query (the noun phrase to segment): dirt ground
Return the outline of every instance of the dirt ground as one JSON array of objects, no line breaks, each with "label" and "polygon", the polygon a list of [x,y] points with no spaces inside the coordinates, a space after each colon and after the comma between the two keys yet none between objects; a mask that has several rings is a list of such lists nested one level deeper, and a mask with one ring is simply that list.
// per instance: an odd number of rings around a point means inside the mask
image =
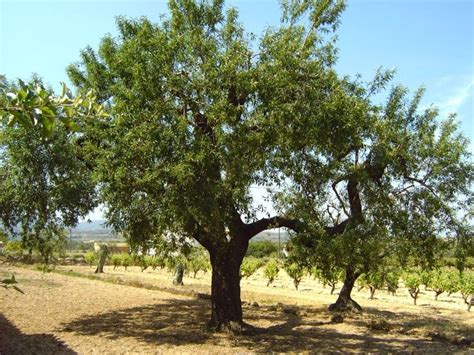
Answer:
[{"label": "dirt ground", "polygon": [[242,335],[236,336],[209,332],[205,325],[210,316],[210,300],[195,295],[209,293],[210,275],[198,274],[198,278],[184,278],[185,286],[175,287],[171,285],[171,275],[163,271],[140,271],[136,268],[114,270],[107,266],[101,281],[93,278],[93,268],[76,266],[59,267],[57,272],[45,274],[29,268],[0,265],[0,278],[14,273],[24,294],[0,288],[0,354],[105,353],[203,353],[304,352],[341,352],[450,353],[454,352],[469,353],[474,351],[474,322],[474,313],[467,312],[459,295],[443,296],[434,302],[432,292],[426,291],[421,295],[417,306],[412,305],[406,290],[399,290],[396,296],[388,296],[385,291],[377,291],[375,300],[369,300],[367,291],[355,292],[354,297],[364,308],[364,313],[345,315],[342,323],[331,323],[332,314],[325,309],[337,297],[310,278],[304,279],[298,292],[291,288],[291,281],[283,272],[273,286],[267,287],[260,274],[242,280],[242,296],[245,321],[256,328]]}]

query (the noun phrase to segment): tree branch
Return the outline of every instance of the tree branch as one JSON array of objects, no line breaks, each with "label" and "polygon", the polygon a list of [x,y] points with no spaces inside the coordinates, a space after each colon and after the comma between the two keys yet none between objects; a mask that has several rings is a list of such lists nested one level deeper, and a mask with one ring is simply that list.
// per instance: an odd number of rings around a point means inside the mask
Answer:
[{"label": "tree branch", "polygon": [[417,183],[428,189],[432,194],[438,198],[440,198],[439,197],[435,190],[433,190],[433,188],[428,185],[422,180],[405,175],[404,178],[410,181],[416,182]]},{"label": "tree branch", "polygon": [[245,225],[245,229],[247,233],[249,240],[257,234],[265,230],[275,228],[285,227],[291,229],[296,232],[300,231],[302,228],[302,222],[295,219],[291,219],[278,216],[267,218],[263,218],[257,221]]}]

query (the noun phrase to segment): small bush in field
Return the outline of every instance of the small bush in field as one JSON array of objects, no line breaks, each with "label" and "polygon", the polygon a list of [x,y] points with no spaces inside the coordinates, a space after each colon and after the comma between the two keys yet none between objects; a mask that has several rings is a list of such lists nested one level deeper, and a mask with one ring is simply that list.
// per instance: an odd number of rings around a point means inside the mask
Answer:
[{"label": "small bush in field", "polygon": [[361,275],[359,279],[359,283],[364,286],[368,287],[370,294],[370,299],[373,300],[374,298],[375,290],[380,289],[384,286],[385,282],[385,275],[383,271],[379,270]]},{"label": "small bush in field", "polygon": [[267,284],[267,288],[271,283],[273,283],[277,276],[279,272],[279,268],[277,260],[273,259],[271,259],[266,265],[264,271],[264,277],[268,280]]},{"label": "small bush in field", "polygon": [[415,306],[417,301],[418,295],[420,291],[420,287],[422,283],[422,279],[419,271],[417,270],[413,270],[406,272],[403,276],[403,280],[405,285],[408,289],[410,296],[413,298]]},{"label": "small bush in field", "polygon": [[88,252],[84,254],[84,259],[86,262],[90,267],[96,263],[97,261],[97,255],[93,252]]},{"label": "small bush in field", "polygon": [[150,266],[152,257],[146,255],[144,256],[136,256],[135,259],[135,264],[139,266],[142,272],[143,272]]},{"label": "small bush in field", "polygon": [[319,280],[323,285],[324,288],[328,284],[331,288],[330,293],[333,294],[338,282],[343,278],[343,274],[341,270],[335,267],[328,266],[325,270],[319,268],[313,267],[310,272],[313,274],[314,278]]},{"label": "small bush in field", "polygon": [[395,295],[396,291],[398,288],[399,281],[401,274],[399,270],[392,270],[388,272],[387,272],[385,276],[385,284],[387,288],[388,292],[389,292],[393,295]]},{"label": "small bush in field", "polygon": [[156,270],[156,268],[161,267],[159,268],[164,268],[165,264],[164,259],[157,256],[155,256],[150,258],[149,263],[150,267],[154,270]]},{"label": "small bush in field", "polygon": [[446,278],[450,276],[445,272],[442,270],[433,270],[430,277],[428,286],[434,291],[435,295],[435,300],[437,300],[439,295],[446,291]]},{"label": "small bush in field", "polygon": [[240,270],[240,274],[241,278],[247,278],[254,274],[258,269],[264,265],[263,259],[259,259],[254,257],[245,257],[241,265]]},{"label": "small bush in field", "polygon": [[197,273],[200,271],[206,272],[210,270],[210,265],[209,260],[205,256],[199,255],[197,256],[193,256],[189,262],[188,263],[188,269],[190,273],[193,273],[193,278],[196,278]]},{"label": "small bush in field", "polygon": [[118,267],[122,265],[122,258],[121,254],[112,254],[110,258],[112,263],[114,267],[114,270]]},{"label": "small bush in field", "polygon": [[297,263],[288,263],[286,264],[285,265],[285,270],[290,277],[293,281],[296,290],[298,290],[298,287],[300,283],[306,272],[306,270],[304,267]]},{"label": "small bush in field", "polygon": [[126,270],[132,263],[133,259],[131,255],[127,254],[121,254],[121,264],[125,269]]},{"label": "small bush in field", "polygon": [[465,303],[467,304],[467,310],[470,311],[474,298],[474,273],[472,272],[464,272],[460,278],[459,283],[459,290],[461,293]]},{"label": "small bush in field", "polygon": [[446,276],[444,280],[444,289],[448,296],[459,291],[460,291],[460,282],[461,284],[460,273],[457,271],[446,271]]}]

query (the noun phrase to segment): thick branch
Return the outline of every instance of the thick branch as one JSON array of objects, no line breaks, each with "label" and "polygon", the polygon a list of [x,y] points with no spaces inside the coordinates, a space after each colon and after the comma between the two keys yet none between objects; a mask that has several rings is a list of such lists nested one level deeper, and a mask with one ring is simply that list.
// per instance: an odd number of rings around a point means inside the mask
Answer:
[{"label": "thick branch", "polygon": [[248,239],[250,239],[259,233],[265,230],[275,228],[285,227],[291,229],[296,232],[300,231],[302,227],[302,223],[295,219],[290,219],[277,216],[267,218],[263,218],[255,222],[245,225],[245,229],[247,233]]},{"label": "thick branch", "polygon": [[347,219],[336,225],[329,227],[325,227],[325,231],[330,235],[336,235],[341,234],[344,232],[348,225],[350,221],[349,217],[348,219]]},{"label": "thick branch", "polygon": [[[264,218],[252,223],[244,225],[247,233],[248,239],[250,239],[259,233],[265,230],[274,228],[285,227],[290,229],[298,233],[302,231],[304,227],[304,223],[301,221],[296,219],[292,219],[276,216],[268,218]],[[330,235],[335,235],[342,234],[345,230],[350,221],[349,218],[336,225],[328,227],[324,227],[325,231]]]}]

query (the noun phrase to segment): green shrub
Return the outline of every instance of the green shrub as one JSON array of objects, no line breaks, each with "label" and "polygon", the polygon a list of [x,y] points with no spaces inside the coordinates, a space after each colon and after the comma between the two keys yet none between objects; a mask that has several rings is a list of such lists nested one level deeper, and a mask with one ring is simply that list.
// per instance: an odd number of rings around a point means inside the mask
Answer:
[{"label": "green shrub", "polygon": [[421,272],[418,270],[413,270],[406,272],[403,276],[403,280],[405,285],[408,289],[410,296],[413,298],[415,306],[417,301],[417,300],[420,289],[422,282]]},{"label": "green shrub", "polygon": [[92,267],[97,261],[97,255],[93,252],[88,252],[84,254],[84,259],[89,266]]},{"label": "green shrub", "polygon": [[267,280],[268,278],[267,287],[272,283],[273,283],[277,276],[279,272],[279,268],[277,260],[273,259],[271,259],[266,265],[264,271],[264,276]]},{"label": "green shrub", "polygon": [[240,277],[243,278],[243,277],[247,278],[254,274],[258,269],[264,265],[264,263],[263,259],[258,259],[254,257],[245,257],[241,265],[240,270]]},{"label": "green shrub", "polygon": [[428,286],[434,291],[435,295],[435,300],[437,300],[439,295],[445,292],[447,279],[449,277],[449,273],[444,272],[446,271],[441,270],[437,269],[439,270],[433,270],[429,279],[429,283]]},{"label": "green shrub", "polygon": [[312,274],[313,274],[314,278],[319,280],[325,288],[328,284],[331,288],[330,293],[333,294],[338,282],[343,279],[343,271],[336,267],[331,266],[327,264],[324,269],[314,267],[310,269]]},{"label": "green shrub", "polygon": [[210,268],[210,264],[208,258],[202,255],[198,255],[196,256],[192,256],[188,263],[188,271],[192,273],[193,273],[193,278],[196,278],[197,273],[200,271],[207,272]]},{"label": "green shrub", "polygon": [[382,270],[379,270],[368,273],[362,274],[359,278],[358,282],[363,285],[367,287],[368,287],[370,294],[370,299],[373,300],[374,298],[375,291],[382,288],[385,284],[385,274]]},{"label": "green shrub", "polygon": [[392,293],[392,295],[395,295],[396,291],[398,288],[399,281],[401,274],[399,270],[394,269],[386,273],[385,278],[385,284],[387,288],[388,292]]},{"label": "green shrub", "polygon": [[140,267],[141,271],[144,272],[150,265],[151,261],[151,257],[147,255],[134,255],[133,258],[134,264]]},{"label": "green shrub", "polygon": [[301,264],[297,263],[286,263],[284,268],[287,273],[292,279],[296,290],[298,290],[298,287],[300,283],[306,272],[306,270]]},{"label": "green shrub", "polygon": [[21,241],[13,240],[12,241],[8,241],[5,246],[4,249],[5,254],[17,254],[22,252],[22,245]]},{"label": "green shrub", "polygon": [[165,260],[163,257],[159,256],[155,256],[150,258],[150,267],[154,270],[156,270],[156,268],[160,267],[160,269],[163,269],[166,265]]},{"label": "green shrub", "polygon": [[460,277],[460,273],[457,271],[452,270],[454,271],[448,271],[446,272],[446,276],[444,279],[444,289],[448,296],[459,291],[460,289],[460,284],[461,282]]},{"label": "green shrub", "polygon": [[132,266],[133,259],[131,255],[127,254],[121,254],[121,264],[125,269],[126,272],[127,270],[127,269],[131,264]]},{"label": "green shrub", "polygon": [[474,273],[472,272],[467,272],[465,271],[460,278],[459,283],[459,289],[461,293],[465,303],[467,304],[467,310],[470,311],[472,305],[474,294]]},{"label": "green shrub", "polygon": [[112,254],[110,257],[110,259],[114,267],[114,270],[118,267],[122,265],[122,255],[120,254]]}]

